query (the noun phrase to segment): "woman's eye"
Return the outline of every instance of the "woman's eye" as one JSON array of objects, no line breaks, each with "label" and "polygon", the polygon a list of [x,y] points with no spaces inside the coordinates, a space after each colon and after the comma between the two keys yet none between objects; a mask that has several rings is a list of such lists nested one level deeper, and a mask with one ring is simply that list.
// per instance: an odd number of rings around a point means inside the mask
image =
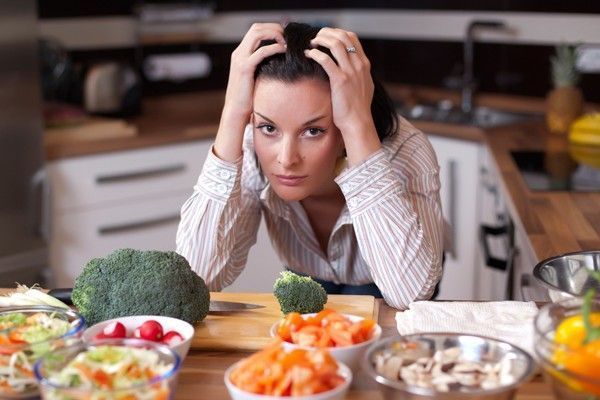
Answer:
[{"label": "woman's eye", "polygon": [[275,127],[271,125],[267,124],[257,126],[257,127],[263,134],[268,135],[273,135],[275,131]]},{"label": "woman's eye", "polygon": [[324,129],[316,128],[309,128],[305,131],[305,135],[309,137],[315,137],[319,136],[326,131]]}]

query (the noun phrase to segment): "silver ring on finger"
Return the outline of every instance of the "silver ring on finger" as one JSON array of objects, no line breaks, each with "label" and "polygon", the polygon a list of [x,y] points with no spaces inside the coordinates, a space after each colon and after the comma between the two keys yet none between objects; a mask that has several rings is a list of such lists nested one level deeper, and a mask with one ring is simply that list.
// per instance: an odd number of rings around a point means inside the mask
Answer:
[{"label": "silver ring on finger", "polygon": [[357,52],[356,47],[352,46],[348,46],[350,47],[346,47],[347,54],[348,53],[355,53]]}]

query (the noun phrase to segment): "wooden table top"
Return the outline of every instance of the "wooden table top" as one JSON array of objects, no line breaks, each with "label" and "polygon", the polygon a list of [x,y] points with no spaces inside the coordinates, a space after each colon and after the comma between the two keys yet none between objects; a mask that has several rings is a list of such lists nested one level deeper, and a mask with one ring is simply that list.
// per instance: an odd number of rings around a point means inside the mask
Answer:
[{"label": "wooden table top", "polygon": [[[175,399],[180,400],[213,399],[227,399],[228,395],[223,379],[225,370],[232,364],[251,353],[235,351],[209,351],[191,350],[184,362],[179,377],[179,382]],[[383,398],[373,382],[366,374],[359,372],[356,376],[347,398],[353,400],[379,400]],[[543,380],[541,376],[535,376],[531,381],[521,386],[517,393],[516,400],[553,400],[550,388]],[[388,306],[378,299],[379,305],[379,316],[378,321],[382,328],[382,337],[392,336],[396,334],[395,319],[396,310]]]},{"label": "wooden table top", "polygon": [[567,153],[572,150],[566,137],[550,134],[543,123],[529,123],[486,132],[486,141],[493,157],[511,214],[515,217],[529,240],[533,252],[538,260],[570,252],[600,249],[600,192],[573,192],[569,191],[537,192],[529,189],[512,159],[511,150],[538,150],[545,151],[549,170],[561,175],[566,170],[575,166]]}]

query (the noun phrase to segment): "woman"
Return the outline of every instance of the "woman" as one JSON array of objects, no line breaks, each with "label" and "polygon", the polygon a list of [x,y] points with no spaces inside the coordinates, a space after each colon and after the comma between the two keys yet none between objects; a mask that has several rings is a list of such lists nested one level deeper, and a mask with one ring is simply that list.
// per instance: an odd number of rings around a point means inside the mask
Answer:
[{"label": "woman", "polygon": [[234,281],[244,268],[249,249],[254,244],[262,213],[275,250],[290,270],[317,278],[329,293],[372,294],[383,298],[393,307],[405,309],[411,301],[430,297],[441,274],[442,238],[442,218],[439,195],[438,165],[433,151],[425,136],[402,118],[399,123],[390,100],[381,87],[372,81],[369,62],[355,33],[329,28],[317,29],[304,24],[290,23],[284,28],[277,23],[253,24],[233,54],[225,102],[216,139],[190,199],[183,205],[177,237],[177,251],[188,259],[193,269],[204,278],[211,290],[220,290]]}]

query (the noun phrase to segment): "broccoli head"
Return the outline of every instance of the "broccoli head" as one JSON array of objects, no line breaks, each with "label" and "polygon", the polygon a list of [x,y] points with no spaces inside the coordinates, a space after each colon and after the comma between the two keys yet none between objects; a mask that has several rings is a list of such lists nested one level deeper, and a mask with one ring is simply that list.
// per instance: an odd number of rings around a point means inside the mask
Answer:
[{"label": "broccoli head", "polygon": [[175,252],[149,251],[130,249],[118,249],[105,257],[92,259],[85,266],[82,272],[76,279],[72,294],[73,303],[90,325],[112,318],[133,315],[160,315],[182,319],[192,324],[205,318],[209,310],[210,293],[203,279],[194,272],[185,258]]},{"label": "broccoli head", "polygon": [[281,310],[285,315],[291,312],[306,313],[315,313],[323,310],[324,306],[327,302],[327,293],[321,285],[308,276],[301,276],[289,271],[283,271],[278,279],[274,282],[274,294],[280,305]]}]

